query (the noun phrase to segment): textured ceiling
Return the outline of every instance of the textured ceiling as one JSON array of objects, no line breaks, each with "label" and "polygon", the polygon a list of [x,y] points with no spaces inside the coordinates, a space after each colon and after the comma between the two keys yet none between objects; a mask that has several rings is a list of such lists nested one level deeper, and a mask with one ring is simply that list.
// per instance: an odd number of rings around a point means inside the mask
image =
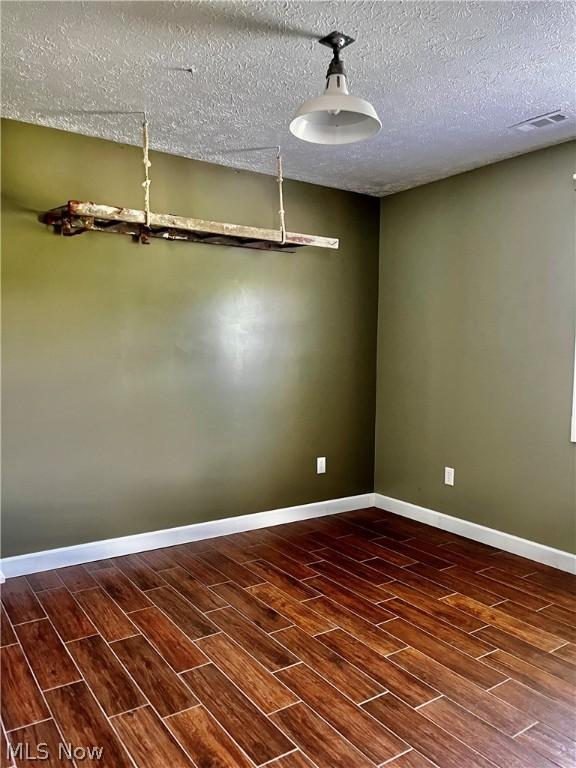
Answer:
[{"label": "textured ceiling", "polygon": [[[285,176],[380,196],[564,140],[574,134],[575,120],[526,134],[508,127],[530,117],[560,108],[576,117],[574,64],[576,4],[567,2],[238,2],[2,2],[2,114],[8,117],[128,143],[140,142],[138,116],[113,113],[147,109],[153,149],[271,174],[274,169],[272,154],[238,150],[281,143],[285,159]],[[345,55],[352,93],[373,101],[384,125],[379,137],[363,143],[340,147],[310,146],[291,137],[288,122],[300,102],[321,92],[330,52],[314,41],[335,28],[359,38]]]}]

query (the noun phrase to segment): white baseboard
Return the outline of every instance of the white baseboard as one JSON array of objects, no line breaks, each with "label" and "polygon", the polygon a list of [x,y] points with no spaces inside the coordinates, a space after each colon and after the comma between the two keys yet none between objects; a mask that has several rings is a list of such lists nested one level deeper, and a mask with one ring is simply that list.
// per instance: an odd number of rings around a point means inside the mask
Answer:
[{"label": "white baseboard", "polygon": [[374,493],[358,495],[227,518],[157,531],[150,532],[33,553],[4,558],[1,562],[3,575],[8,578],[134,553],[245,531],[324,516],[374,506]]},{"label": "white baseboard", "polygon": [[576,574],[576,555],[490,528],[407,502],[376,493],[374,505],[379,508],[466,537],[573,574]]},{"label": "white baseboard", "polygon": [[393,513],[419,521],[571,573],[576,573],[576,556],[541,544],[407,502],[377,493],[367,493],[360,495],[289,507],[162,530],[4,558],[1,562],[0,583],[5,579],[51,569],[73,565],[215,537],[375,506]]}]

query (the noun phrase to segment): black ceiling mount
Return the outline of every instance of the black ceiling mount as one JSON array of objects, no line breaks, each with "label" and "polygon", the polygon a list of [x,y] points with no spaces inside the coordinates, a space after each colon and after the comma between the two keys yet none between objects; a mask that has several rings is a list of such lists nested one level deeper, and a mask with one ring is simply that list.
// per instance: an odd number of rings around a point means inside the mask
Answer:
[{"label": "black ceiling mount", "polygon": [[332,48],[335,54],[347,46],[355,42],[355,39],[342,33],[337,31],[333,31],[328,35],[320,39],[319,43],[328,47]]},{"label": "black ceiling mount", "polygon": [[333,52],[333,57],[327,72],[327,77],[338,74],[345,75],[345,72],[342,60],[340,58],[340,51],[344,48],[353,43],[355,39],[342,33],[337,31],[333,31],[328,35],[320,39],[319,43],[331,48]]}]

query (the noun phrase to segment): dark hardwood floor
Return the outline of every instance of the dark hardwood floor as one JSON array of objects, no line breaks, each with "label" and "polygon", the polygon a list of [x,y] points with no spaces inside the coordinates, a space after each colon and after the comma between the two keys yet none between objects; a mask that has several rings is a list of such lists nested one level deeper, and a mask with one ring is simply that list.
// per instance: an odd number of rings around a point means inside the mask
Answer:
[{"label": "dark hardwood floor", "polygon": [[[1,643],[1,712],[3,724],[0,767],[41,765],[158,768],[375,768],[574,768],[576,764],[576,577],[377,509],[367,509],[11,579],[2,586]],[[82,759],[84,749],[102,746],[100,760]],[[13,761],[5,744],[25,745]],[[36,764],[29,759],[44,753],[45,744],[50,758]],[[58,747],[78,750],[71,760]]]}]

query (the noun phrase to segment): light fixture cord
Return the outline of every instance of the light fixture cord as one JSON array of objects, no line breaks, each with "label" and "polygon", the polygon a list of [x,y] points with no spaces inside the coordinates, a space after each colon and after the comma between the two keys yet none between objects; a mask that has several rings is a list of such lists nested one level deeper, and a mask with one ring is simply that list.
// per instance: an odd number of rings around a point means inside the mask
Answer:
[{"label": "light fixture cord", "polygon": [[144,200],[145,226],[149,228],[150,226],[150,186],[151,182],[149,176],[149,169],[151,165],[149,158],[149,145],[148,122],[145,114],[144,116],[143,126],[143,155],[144,175],[145,181],[141,184],[144,189]]},{"label": "light fixture cord", "polygon": [[277,179],[279,187],[279,208],[280,226],[281,244],[284,245],[286,241],[285,212],[283,194],[283,171],[281,151],[280,145],[277,148]]}]

